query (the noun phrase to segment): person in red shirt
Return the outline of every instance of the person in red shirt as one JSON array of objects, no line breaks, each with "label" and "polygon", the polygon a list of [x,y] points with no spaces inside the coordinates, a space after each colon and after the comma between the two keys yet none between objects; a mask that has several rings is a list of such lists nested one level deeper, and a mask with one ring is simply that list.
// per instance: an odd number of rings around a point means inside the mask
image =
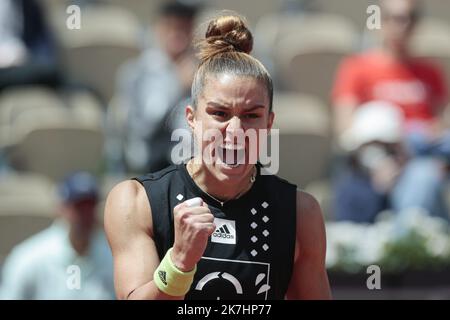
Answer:
[{"label": "person in red shirt", "polygon": [[430,62],[420,59],[409,58],[405,56],[405,60],[396,58],[389,51],[381,50],[376,50],[347,58],[343,63],[339,71],[333,95],[337,118],[340,131],[345,130],[347,123],[351,118],[351,114],[357,106],[363,103],[375,100],[382,100],[394,103],[402,109],[405,117],[406,127],[408,131],[420,124],[426,127],[434,124],[439,117],[447,100],[447,95],[445,82],[439,68]]},{"label": "person in red shirt", "polygon": [[403,111],[405,116],[407,129],[420,123],[426,126],[434,124],[448,102],[448,94],[445,79],[439,67],[430,61],[412,56],[409,50],[409,40],[420,17],[420,8],[417,0],[381,0],[383,22],[381,30],[383,39],[381,48],[374,49],[364,53],[348,57],[342,63],[338,71],[332,95],[336,116],[336,128],[339,134],[349,127],[353,112],[358,105],[374,100],[384,100],[398,105]]},{"label": "person in red shirt", "polygon": [[[332,94],[334,109],[336,134],[341,137],[352,128],[355,112],[358,107],[372,101],[384,101],[397,106],[402,112],[404,121],[402,125],[406,143],[410,148],[410,156],[428,148],[423,146],[445,137],[441,116],[448,101],[448,94],[445,79],[439,67],[430,61],[413,56],[409,49],[409,41],[419,20],[421,8],[417,0],[381,0],[382,24],[382,47],[345,58],[338,70]],[[406,163],[400,163],[393,169],[392,162],[387,170],[381,162],[376,170],[367,174],[358,174],[358,184],[351,176],[355,176],[356,167],[351,168],[351,174],[338,181],[336,193],[336,214],[338,218],[346,217],[351,220],[358,220],[362,208],[372,212],[370,220],[373,220],[374,212],[387,208],[385,203],[389,203],[399,211],[412,207],[422,207],[432,214],[448,218],[448,215],[443,213],[443,206],[439,205],[439,210],[435,209],[437,202],[442,202],[442,187],[445,177],[440,163],[433,157],[412,157]],[[373,187],[375,177],[382,175],[389,169],[393,182],[388,184],[393,187],[383,191],[381,196]],[[364,197],[356,195],[362,192],[361,184],[367,185],[365,196],[374,200],[361,202]],[[357,155],[360,150],[353,150],[353,155]],[[366,208],[368,203],[373,203],[372,208]],[[357,193],[354,187],[359,184]]]}]

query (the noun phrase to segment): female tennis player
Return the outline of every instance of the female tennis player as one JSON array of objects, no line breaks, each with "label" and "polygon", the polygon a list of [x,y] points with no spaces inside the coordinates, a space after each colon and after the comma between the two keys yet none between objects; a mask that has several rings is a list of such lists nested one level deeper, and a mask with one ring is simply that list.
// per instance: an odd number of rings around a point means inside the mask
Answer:
[{"label": "female tennis player", "polygon": [[[315,199],[292,184],[274,175],[261,175],[261,165],[256,161],[250,161],[254,152],[258,152],[259,142],[246,136],[243,140],[235,139],[243,132],[270,130],[274,119],[272,108],[273,87],[271,77],[263,65],[251,55],[253,38],[242,18],[236,15],[224,15],[209,22],[205,37],[199,45],[200,63],[192,85],[192,104],[186,107],[186,117],[200,151],[184,163],[170,166],[163,170],[119,183],[108,195],[105,211],[105,227],[114,258],[116,294],[121,299],[330,299],[330,290],[325,265],[326,245],[324,223],[320,207]],[[216,139],[205,139],[203,132],[215,132]]]}]

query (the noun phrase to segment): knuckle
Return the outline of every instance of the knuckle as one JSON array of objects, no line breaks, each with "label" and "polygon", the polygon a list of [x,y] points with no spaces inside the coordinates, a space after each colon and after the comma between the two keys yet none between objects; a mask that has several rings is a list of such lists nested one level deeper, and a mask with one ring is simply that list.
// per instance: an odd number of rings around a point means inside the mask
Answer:
[{"label": "knuckle", "polygon": [[204,224],[199,222],[200,223],[196,223],[195,225],[195,229],[197,234],[202,234],[204,232],[205,228]]},{"label": "knuckle", "polygon": [[190,216],[191,215],[189,211],[187,210],[181,210],[176,214],[175,219],[176,219],[180,222],[186,222],[187,220]]}]

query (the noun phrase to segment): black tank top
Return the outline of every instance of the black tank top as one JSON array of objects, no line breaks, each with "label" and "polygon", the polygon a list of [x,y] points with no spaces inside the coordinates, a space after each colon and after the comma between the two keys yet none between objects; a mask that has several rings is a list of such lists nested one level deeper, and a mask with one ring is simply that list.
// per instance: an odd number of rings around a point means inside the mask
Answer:
[{"label": "black tank top", "polygon": [[173,209],[179,203],[195,197],[201,197],[208,205],[215,218],[216,229],[209,239],[208,244],[203,256],[197,265],[197,269],[192,286],[185,299],[238,299],[267,300],[284,299],[291,277],[294,259],[296,228],[296,186],[274,175],[261,175],[259,165],[256,180],[250,190],[238,199],[220,203],[201,190],[195,183],[187,171],[185,163],[170,166],[160,171],[135,178],[144,186],[151,205],[154,239],[160,260],[174,243],[174,232]]}]

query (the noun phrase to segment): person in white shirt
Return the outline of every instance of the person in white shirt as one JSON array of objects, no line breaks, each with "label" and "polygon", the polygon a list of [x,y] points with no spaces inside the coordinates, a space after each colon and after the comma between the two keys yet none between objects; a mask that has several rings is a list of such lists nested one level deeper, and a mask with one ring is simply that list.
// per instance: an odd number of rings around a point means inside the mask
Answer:
[{"label": "person in white shirt", "polygon": [[17,300],[25,299],[30,300],[76,300],[81,299],[85,300],[98,299],[104,300],[115,299],[113,279],[112,256],[104,232],[97,226],[95,210],[98,200],[98,191],[95,179],[89,174],[85,172],[77,172],[67,177],[62,183],[59,188],[61,203],[58,210],[58,217],[50,227],[31,237],[15,247],[7,258],[3,267],[0,285],[0,299]]}]

